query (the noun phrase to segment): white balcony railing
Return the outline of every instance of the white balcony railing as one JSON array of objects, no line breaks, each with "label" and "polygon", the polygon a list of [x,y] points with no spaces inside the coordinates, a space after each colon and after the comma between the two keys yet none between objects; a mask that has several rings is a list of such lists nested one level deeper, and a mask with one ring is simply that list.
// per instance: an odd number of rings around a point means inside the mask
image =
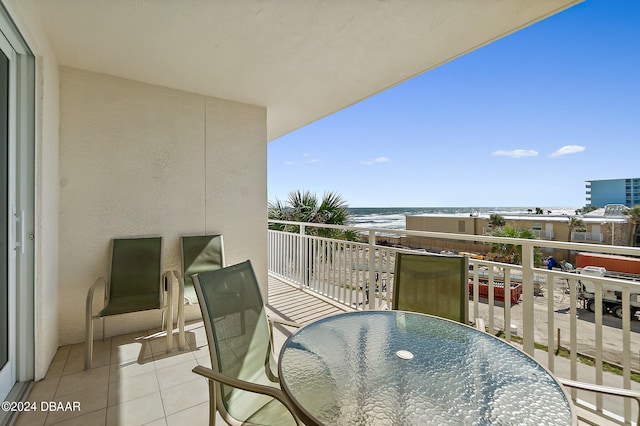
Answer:
[{"label": "white balcony railing", "polygon": [[578,242],[603,242],[603,233],[590,232],[576,231],[571,231],[571,240]]},{"label": "white balcony railing", "polygon": [[[511,341],[514,332],[521,336],[523,350],[533,356],[535,344],[548,345],[547,368],[555,373],[554,365],[556,344],[569,350],[570,370],[567,379],[590,381],[597,384],[603,384],[603,366],[606,362],[622,368],[622,386],[631,390],[631,372],[640,370],[640,321],[632,317],[631,295],[640,295],[640,282],[606,277],[588,277],[595,285],[595,313],[581,307],[579,297],[580,279],[586,279],[582,274],[534,267],[534,253],[538,250],[550,251],[557,250],[613,253],[640,257],[640,248],[539,240],[530,240],[485,236],[399,230],[374,229],[277,221],[270,222],[300,227],[299,233],[269,230],[269,249],[268,266],[270,273],[301,287],[356,309],[390,309],[393,291],[393,270],[395,253],[411,249],[378,245],[376,236],[419,237],[441,240],[477,242],[487,245],[498,242],[521,246],[522,266],[469,258],[469,281],[473,288],[470,298],[470,318],[484,318],[489,332],[506,331],[505,340]],[[349,230],[364,233],[366,242],[353,242],[305,235],[308,227],[320,227]],[[611,315],[603,306],[602,293],[603,285],[614,289],[622,294],[621,319]],[[594,378],[577,377],[578,355],[586,355],[594,360]],[[503,297],[504,301],[495,302],[494,297],[517,282],[521,287],[521,297]],[[631,417],[631,403],[625,400],[624,417],[628,422]],[[486,283],[487,295],[481,299],[480,282]],[[602,412],[602,398],[597,398],[596,409]]]},{"label": "white balcony railing", "polygon": [[544,239],[553,239],[555,234],[553,230],[543,230],[537,229],[539,230],[533,230],[533,234],[537,236],[536,237]]}]

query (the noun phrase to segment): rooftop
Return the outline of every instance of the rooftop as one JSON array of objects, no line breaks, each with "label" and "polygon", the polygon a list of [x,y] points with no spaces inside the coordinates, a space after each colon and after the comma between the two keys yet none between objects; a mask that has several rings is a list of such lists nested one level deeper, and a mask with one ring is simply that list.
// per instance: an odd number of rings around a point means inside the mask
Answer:
[{"label": "rooftop", "polygon": [[[570,217],[576,217],[587,223],[594,223],[601,222],[606,219],[615,222],[627,222],[628,218],[623,214],[629,208],[620,204],[612,204],[584,214],[571,214],[566,211],[556,212],[544,210],[542,214],[536,214],[533,209],[529,212],[514,213],[512,212],[505,213],[495,212],[507,220],[558,222],[567,222]],[[480,213],[475,211],[470,213],[440,214],[434,214],[428,213],[416,215],[408,215],[408,216],[431,217],[458,217],[456,218],[468,217],[479,218],[489,220],[492,213]]]}]

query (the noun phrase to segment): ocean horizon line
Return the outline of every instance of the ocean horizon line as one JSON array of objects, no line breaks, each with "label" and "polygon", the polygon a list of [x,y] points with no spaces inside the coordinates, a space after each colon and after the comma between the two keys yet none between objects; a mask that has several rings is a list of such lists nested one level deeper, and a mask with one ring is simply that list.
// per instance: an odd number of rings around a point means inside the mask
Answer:
[{"label": "ocean horizon line", "polygon": [[532,207],[529,205],[524,205],[522,206],[348,206],[349,209],[530,209],[541,208],[545,209],[549,208],[562,209],[574,208],[573,209],[583,208],[583,206],[539,206]]}]

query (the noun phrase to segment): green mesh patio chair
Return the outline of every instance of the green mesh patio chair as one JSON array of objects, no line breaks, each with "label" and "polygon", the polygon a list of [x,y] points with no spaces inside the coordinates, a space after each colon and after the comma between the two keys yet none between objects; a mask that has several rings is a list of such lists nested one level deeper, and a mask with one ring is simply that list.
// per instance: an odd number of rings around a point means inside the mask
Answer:
[{"label": "green mesh patio chair", "polygon": [[[215,424],[216,409],[227,423],[234,425],[247,424],[276,425],[301,424],[295,414],[297,409],[280,388],[276,363],[274,359],[269,324],[259,287],[250,260],[245,262],[218,270],[200,273],[192,276],[202,314],[208,341],[212,368],[197,366],[192,371],[208,379],[210,398],[210,425]],[[283,321],[287,325],[294,324]]]},{"label": "green mesh patio chair", "polygon": [[179,283],[178,298],[178,310],[179,348],[183,349],[185,345],[185,321],[184,304],[191,305],[198,302],[197,295],[190,277],[195,274],[219,269],[225,266],[224,257],[223,235],[205,235],[201,236],[181,236],[182,270],[173,272]]},{"label": "green mesh patio chair", "polygon": [[[168,277],[162,273],[162,237],[158,237],[115,239],[112,242],[110,269],[108,278],[99,277],[88,292],[86,302],[85,347],[85,370],[91,369],[93,348],[93,319],[103,319],[103,339],[105,335],[105,318],[110,316],[157,309],[162,311],[162,327],[165,322],[165,314],[168,325],[173,322],[172,299],[172,291],[168,291],[166,307],[164,303],[165,286]],[[94,316],[93,307],[94,292],[100,285],[104,285],[105,289],[104,307]],[[171,351],[173,344],[173,334],[167,331],[167,351]]]},{"label": "green mesh patio chair", "polygon": [[467,324],[468,320],[468,259],[463,256],[452,256],[424,254],[396,253],[393,292],[393,309],[403,310],[434,315]]}]

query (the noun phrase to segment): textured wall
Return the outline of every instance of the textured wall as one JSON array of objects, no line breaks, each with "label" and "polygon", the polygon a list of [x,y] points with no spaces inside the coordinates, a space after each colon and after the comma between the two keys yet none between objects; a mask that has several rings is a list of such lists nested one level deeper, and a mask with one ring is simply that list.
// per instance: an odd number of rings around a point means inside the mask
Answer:
[{"label": "textured wall", "polygon": [[[165,270],[180,268],[180,234],[224,233],[228,264],[251,258],[262,283],[266,286],[266,109],[71,68],[61,68],[60,205],[60,266],[59,271],[60,345],[82,341],[84,330],[84,302],[87,290],[98,277],[107,274],[111,238],[160,235],[164,237],[163,257]],[[160,313],[151,311],[114,317],[107,321],[107,336],[159,325]],[[190,317],[198,312],[189,310]]]}]

